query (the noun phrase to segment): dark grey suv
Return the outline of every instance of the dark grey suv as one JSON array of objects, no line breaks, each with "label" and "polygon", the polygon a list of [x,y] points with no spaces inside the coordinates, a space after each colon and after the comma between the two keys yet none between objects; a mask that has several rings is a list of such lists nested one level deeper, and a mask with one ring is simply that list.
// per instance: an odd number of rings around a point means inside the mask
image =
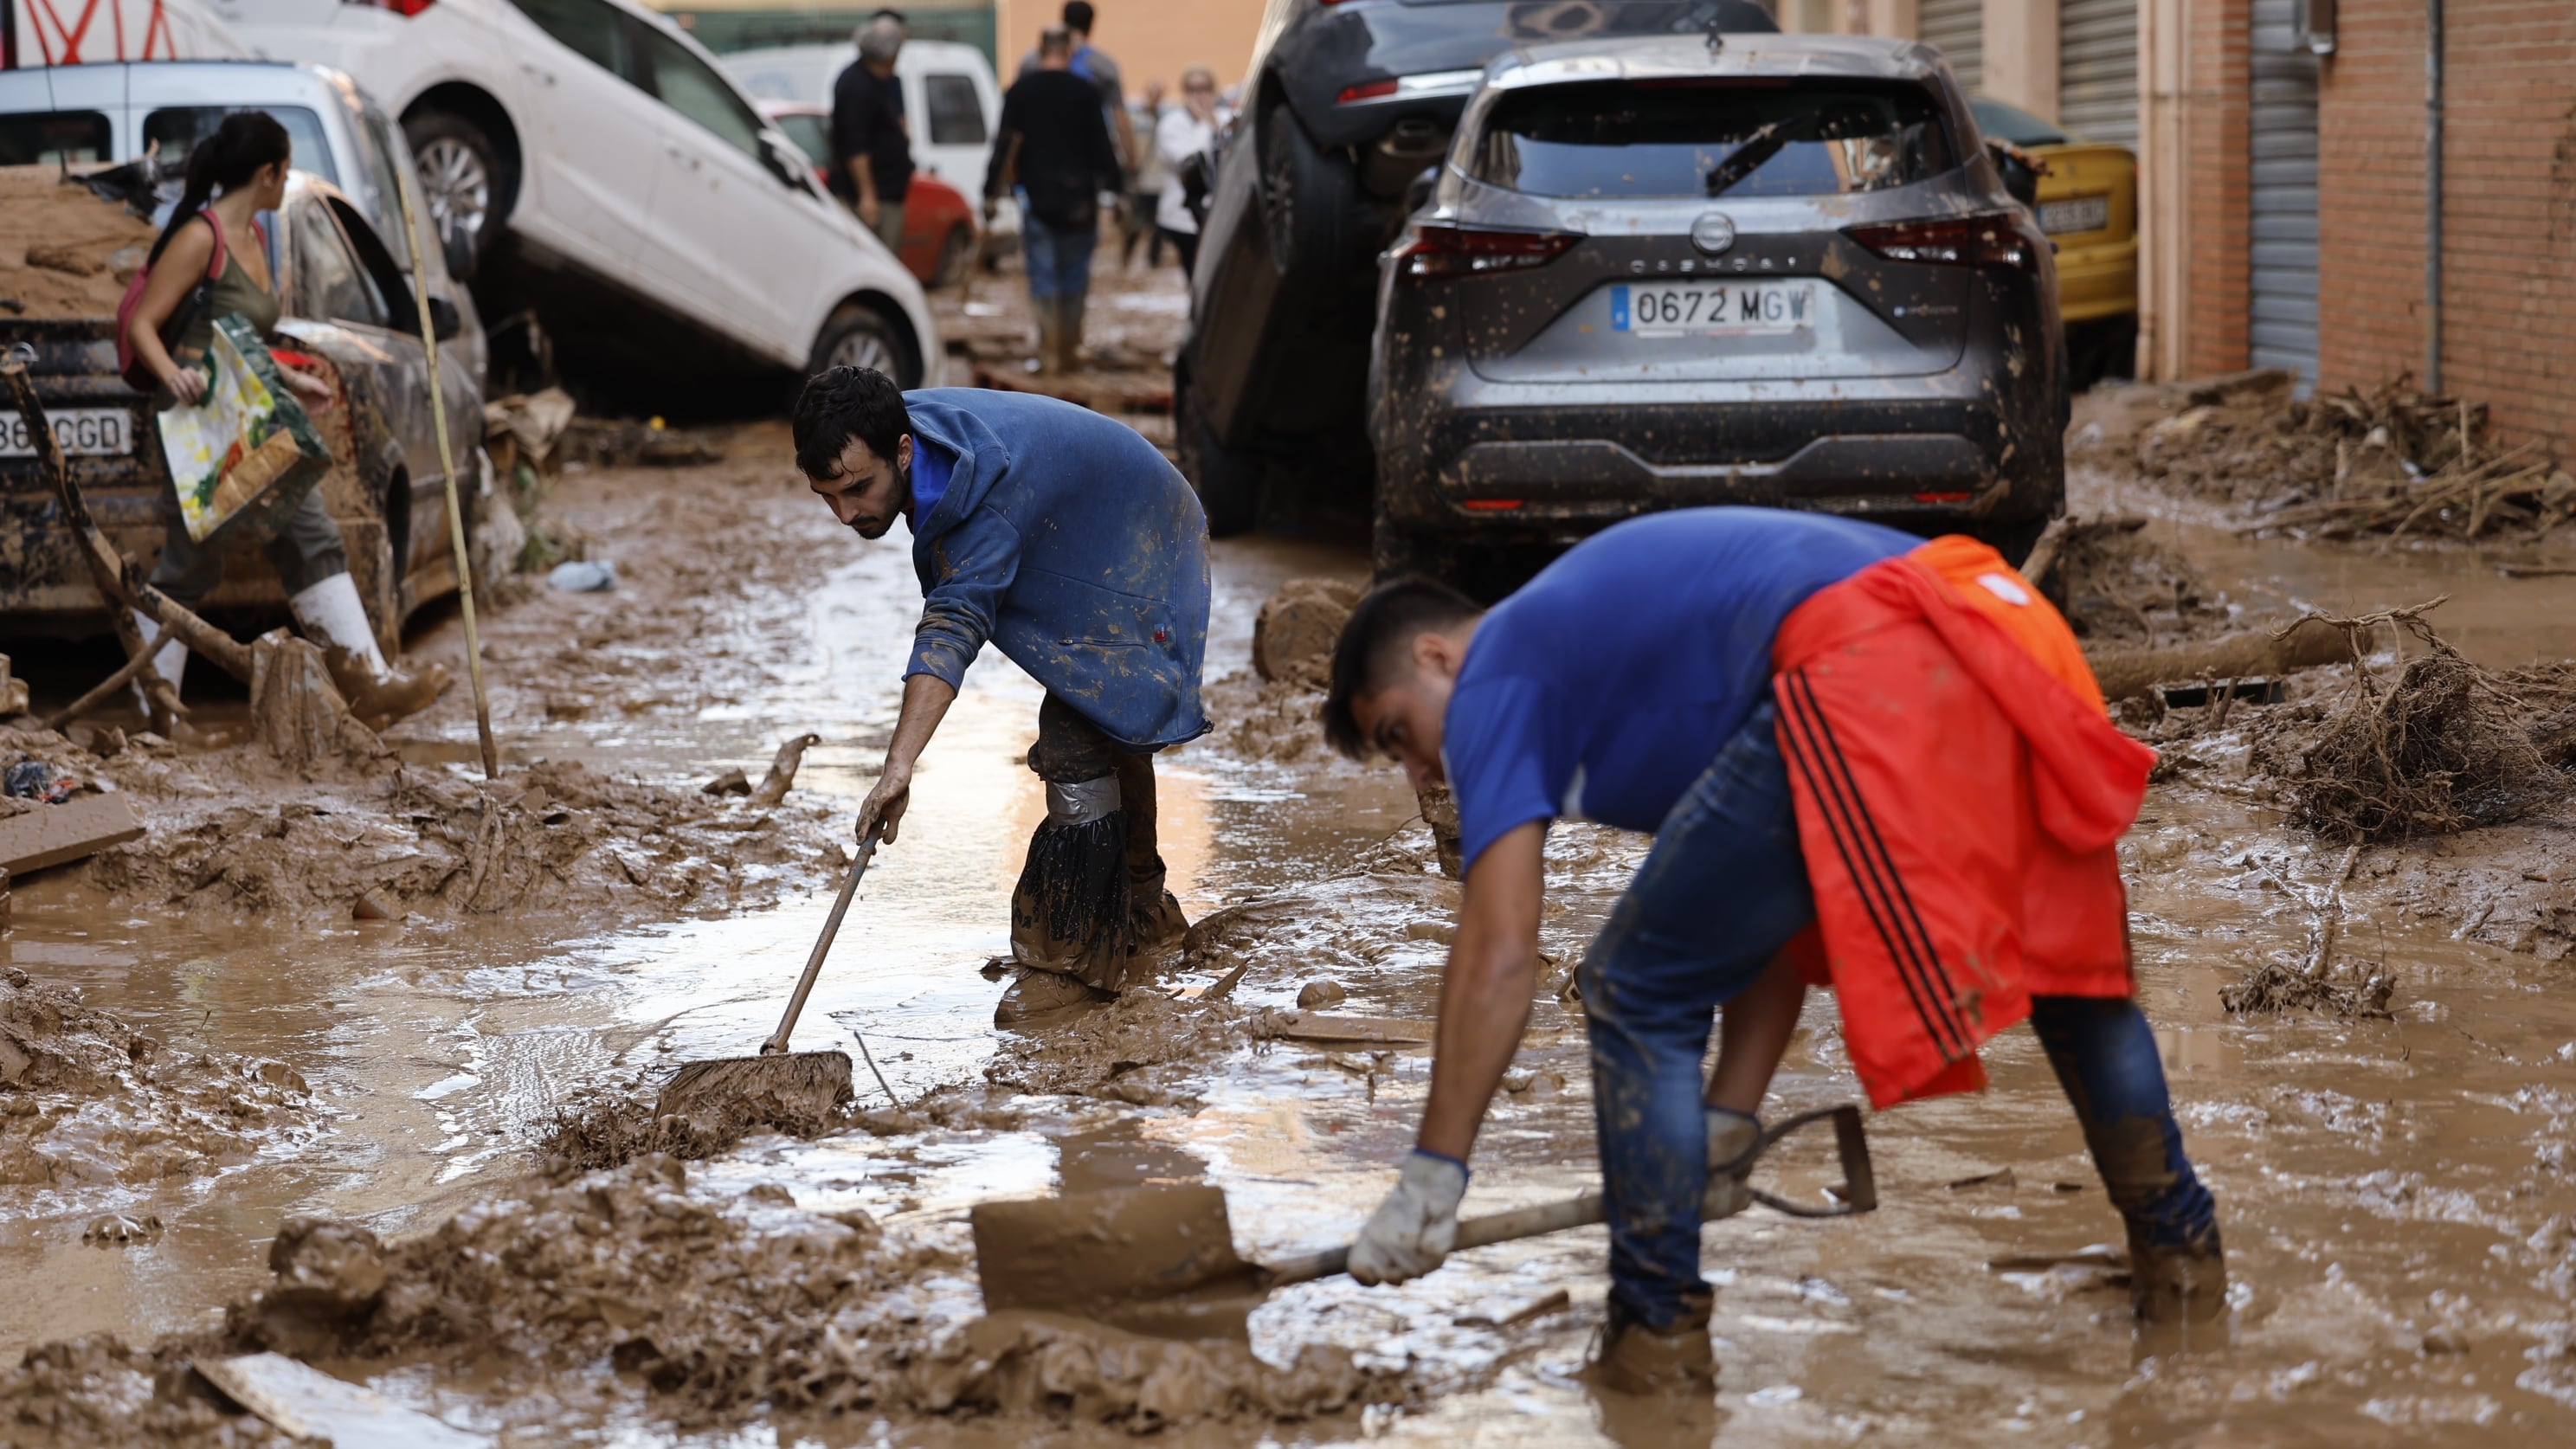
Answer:
[{"label": "dark grey suv", "polygon": [[1858,515],[1924,531],[1976,531],[2018,557],[2062,503],[2065,384],[2051,249],[1982,146],[1965,99],[1935,51],[1917,43],[1828,36],[1735,35],[1602,41],[1524,49],[1493,62],[1465,113],[1432,195],[1383,258],[1368,407],[1378,464],[1377,549],[1380,568],[1452,572],[1460,546],[1557,545],[1639,512],[1696,504],[1762,504]]}]

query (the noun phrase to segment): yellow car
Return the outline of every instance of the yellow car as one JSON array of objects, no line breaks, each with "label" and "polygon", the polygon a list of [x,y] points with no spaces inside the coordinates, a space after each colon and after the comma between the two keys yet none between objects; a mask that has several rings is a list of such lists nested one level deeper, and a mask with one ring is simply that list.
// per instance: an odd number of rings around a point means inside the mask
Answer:
[{"label": "yellow car", "polygon": [[2025,150],[2048,168],[2038,183],[2038,220],[2059,249],[2056,259],[2061,308],[2076,385],[2083,386],[2106,375],[2129,375],[2136,339],[2138,242],[2135,156],[2122,146],[2085,143],[2060,127],[2019,108],[1983,96],[1972,99],[1972,110],[1982,133]]}]

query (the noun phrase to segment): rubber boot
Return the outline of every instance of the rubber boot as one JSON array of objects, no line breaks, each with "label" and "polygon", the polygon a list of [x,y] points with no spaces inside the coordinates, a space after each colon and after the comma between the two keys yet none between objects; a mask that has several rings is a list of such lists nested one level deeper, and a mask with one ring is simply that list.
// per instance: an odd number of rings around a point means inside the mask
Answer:
[{"label": "rubber boot", "polygon": [[2151,1325],[2199,1325],[2213,1320],[2226,1309],[2228,1282],[2219,1231],[2214,1224],[2193,1241],[2179,1246],[2153,1244],[2143,1224],[2129,1225],[2132,1306],[2138,1320]]},{"label": "rubber boot", "polygon": [[328,670],[356,718],[374,730],[429,706],[451,683],[446,669],[434,663],[413,671],[389,667],[380,651],[353,579],[345,572],[324,579],[290,598],[290,611],[307,638],[323,647]]},{"label": "rubber boot", "polygon": [[1661,1331],[1631,1317],[1614,1295],[1608,1303],[1608,1316],[1596,1354],[1584,1375],[1595,1387],[1614,1393],[1637,1395],[1708,1395],[1713,1391],[1717,1372],[1709,1326],[1712,1301],[1703,1295],[1686,1301],[1680,1318]]},{"label": "rubber boot", "polygon": [[[168,682],[172,698],[178,697],[190,650],[182,640],[171,638],[163,642],[155,649],[149,671]],[[130,687],[135,699],[147,715],[153,717],[154,728],[167,735],[173,722],[162,717],[139,677]],[[161,627],[157,619],[136,609],[132,615],[140,636],[148,641],[158,636]]]},{"label": "rubber boot", "polygon": [[1020,1025],[1057,1015],[1081,1006],[1117,999],[1114,993],[1093,988],[1072,976],[1058,972],[1024,967],[995,1007],[994,1022],[997,1027]]},{"label": "rubber boot", "polygon": [[1061,316],[1055,298],[1032,298],[1032,309],[1038,332],[1037,362],[1040,375],[1055,375],[1061,371]]},{"label": "rubber boot", "polygon": [[1083,368],[1082,345],[1087,299],[1087,293],[1060,294],[1058,300],[1062,315],[1063,353],[1063,370],[1068,376],[1078,372]]}]

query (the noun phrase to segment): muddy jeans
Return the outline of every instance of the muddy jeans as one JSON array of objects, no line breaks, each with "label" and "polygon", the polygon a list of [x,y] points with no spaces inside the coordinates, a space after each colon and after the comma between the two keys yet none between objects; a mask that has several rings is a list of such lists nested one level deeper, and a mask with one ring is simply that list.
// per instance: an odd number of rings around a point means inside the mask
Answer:
[{"label": "muddy jeans", "polygon": [[[1130,955],[1138,948],[1167,944],[1187,927],[1166,888],[1166,870],[1158,850],[1156,793],[1152,754],[1130,751],[1108,737],[1075,710],[1050,693],[1040,707],[1038,740],[1027,755],[1030,768],[1050,785],[1050,815],[1032,839],[1029,862],[1013,900],[1012,953],[1021,964],[1072,975],[1097,988],[1114,991],[1123,987]],[[1074,913],[1099,929],[1057,930],[1066,913],[1042,898],[1048,890],[1065,888],[1062,852],[1070,831],[1108,827],[1120,821],[1124,831],[1116,841],[1102,840],[1091,848],[1116,850],[1124,871],[1094,882],[1102,897],[1096,910]],[[1089,813],[1082,787],[1115,782],[1116,812],[1096,822],[1067,824]],[[1058,862],[1047,862],[1052,838]]]},{"label": "muddy jeans", "polygon": [[[1766,701],[1752,715],[1661,824],[1646,860],[1587,954],[1580,980],[1595,1075],[1596,1121],[1608,1203],[1613,1297],[1636,1319],[1663,1329],[1709,1300],[1700,1265],[1701,1206],[1707,1180],[1703,1067],[1715,1009],[1743,992],[1815,914],[1772,706]],[[2214,1228],[2214,1207],[2183,1153],[2153,1038],[2133,1001],[2044,997],[2034,1000],[2033,1023],[2077,1111],[2114,1203],[2148,1243],[2181,1245]]]},{"label": "muddy jeans", "polygon": [[[290,597],[330,577],[349,572],[345,543],[339,524],[328,512],[317,485],[261,548],[276,569]],[[165,492],[160,500],[165,536],[161,554],[148,581],[175,602],[194,611],[222,580],[224,553],[202,549],[190,539],[175,495]]]}]

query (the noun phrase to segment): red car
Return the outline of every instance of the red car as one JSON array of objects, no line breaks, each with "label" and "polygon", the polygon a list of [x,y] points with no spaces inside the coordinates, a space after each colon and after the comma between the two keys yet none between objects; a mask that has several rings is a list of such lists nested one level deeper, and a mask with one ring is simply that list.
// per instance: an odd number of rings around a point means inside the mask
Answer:
[{"label": "red car", "polygon": [[[915,173],[907,192],[903,239],[897,257],[926,287],[958,283],[977,250],[979,229],[977,208],[952,186],[930,175]],[[762,114],[811,158],[829,157],[829,108],[788,102],[768,102],[761,105]],[[826,161],[816,160],[816,176],[829,190],[829,169]]]}]

